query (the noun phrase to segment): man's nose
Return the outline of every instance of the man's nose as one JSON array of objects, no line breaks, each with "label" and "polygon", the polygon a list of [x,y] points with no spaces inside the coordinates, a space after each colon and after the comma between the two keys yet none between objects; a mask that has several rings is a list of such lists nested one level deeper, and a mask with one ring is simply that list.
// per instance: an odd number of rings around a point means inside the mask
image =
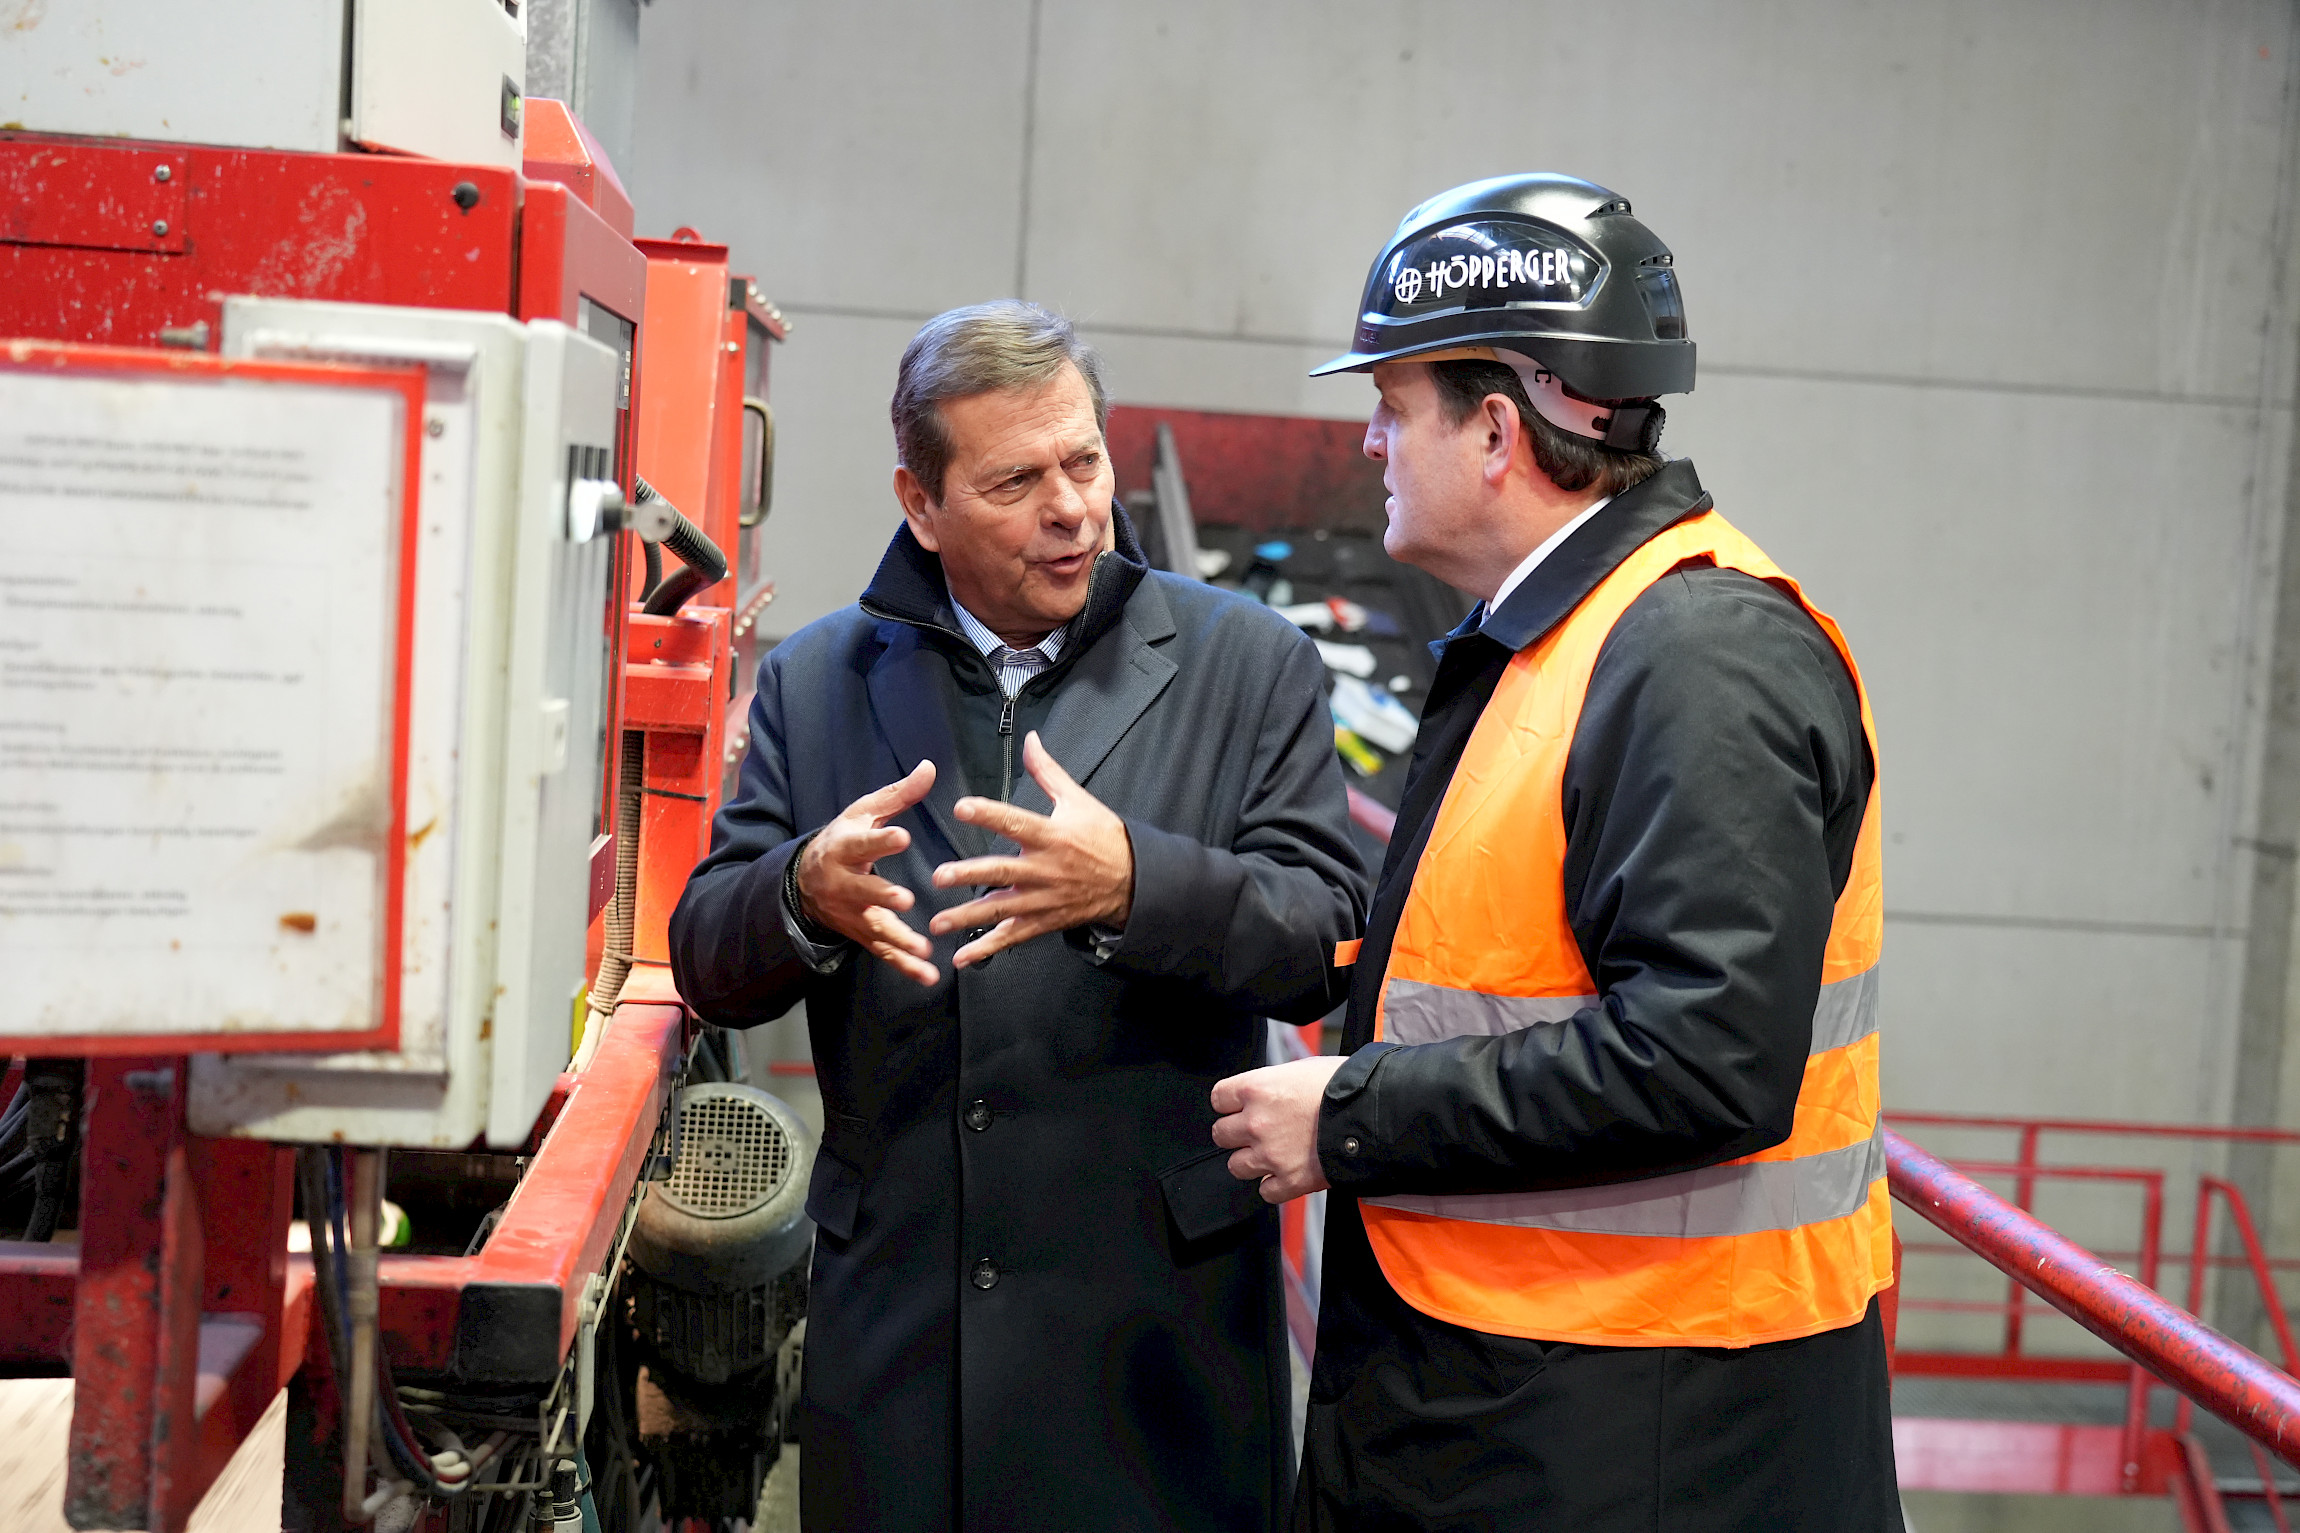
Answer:
[{"label": "man's nose", "polygon": [[1386,435],[1377,423],[1369,421],[1362,445],[1363,455],[1374,461],[1386,461]]},{"label": "man's nose", "polygon": [[1044,515],[1048,521],[1067,530],[1073,529],[1086,518],[1090,509],[1082,489],[1066,474],[1057,473],[1048,477],[1053,489],[1044,506]]}]

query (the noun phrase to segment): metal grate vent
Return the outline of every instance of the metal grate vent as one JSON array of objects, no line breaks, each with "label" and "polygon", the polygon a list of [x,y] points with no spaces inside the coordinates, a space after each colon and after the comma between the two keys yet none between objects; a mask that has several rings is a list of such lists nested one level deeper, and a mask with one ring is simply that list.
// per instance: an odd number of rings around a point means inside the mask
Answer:
[{"label": "metal grate vent", "polygon": [[691,1090],[682,1105],[681,1144],[674,1170],[660,1193],[681,1210],[697,1217],[724,1218],[746,1214],[767,1202],[785,1182],[791,1171],[792,1149],[785,1131],[764,1106],[743,1096]]}]

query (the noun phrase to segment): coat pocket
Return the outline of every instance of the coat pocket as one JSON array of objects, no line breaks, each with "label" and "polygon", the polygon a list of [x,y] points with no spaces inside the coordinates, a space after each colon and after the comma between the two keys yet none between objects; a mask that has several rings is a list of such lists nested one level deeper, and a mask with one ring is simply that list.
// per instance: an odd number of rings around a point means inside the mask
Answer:
[{"label": "coat pocket", "polygon": [[863,1174],[824,1147],[818,1150],[812,1173],[806,1204],[806,1212],[820,1230],[842,1242],[852,1239],[864,1182]]},{"label": "coat pocket", "polygon": [[1173,1223],[1185,1241],[1195,1243],[1246,1222],[1269,1208],[1260,1195],[1258,1182],[1238,1179],[1228,1171],[1229,1150],[1216,1148],[1194,1156],[1157,1175]]}]

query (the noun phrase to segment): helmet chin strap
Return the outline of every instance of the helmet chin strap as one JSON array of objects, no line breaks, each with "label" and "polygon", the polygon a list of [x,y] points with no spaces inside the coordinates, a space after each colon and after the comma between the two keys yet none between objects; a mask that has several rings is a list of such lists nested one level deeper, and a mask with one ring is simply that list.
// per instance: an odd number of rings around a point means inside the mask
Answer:
[{"label": "helmet chin strap", "polygon": [[1517,352],[1479,345],[1418,354],[1408,359],[1413,361],[1472,360],[1497,361],[1517,374],[1534,409],[1550,424],[1570,434],[1624,450],[1648,453],[1655,452],[1664,413],[1658,403],[1597,404],[1569,395],[1560,379],[1539,361]]}]

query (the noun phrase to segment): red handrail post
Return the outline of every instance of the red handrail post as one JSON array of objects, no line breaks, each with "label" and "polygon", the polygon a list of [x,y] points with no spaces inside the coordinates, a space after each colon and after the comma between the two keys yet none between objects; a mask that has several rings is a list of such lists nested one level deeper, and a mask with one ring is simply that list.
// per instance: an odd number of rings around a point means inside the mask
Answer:
[{"label": "red handrail post", "polygon": [[[2200,1177],[2200,1202],[2206,1188],[2225,1198],[2278,1342],[2286,1370],[2300,1375],[2300,1345],[2296,1345],[2287,1314],[2242,1188],[2221,1178]],[[2200,1262],[2203,1250],[2201,1246],[2193,1259]]]},{"label": "red handrail post", "polygon": [[[2126,1413],[2123,1441],[2123,1479],[2127,1494],[2139,1489],[2143,1446],[2147,1429],[2150,1396],[2155,1380],[2136,1361],[2128,1376]],[[2164,1204],[2162,1171],[2152,1172],[2145,1181],[2139,1281],[2152,1292],[2159,1288]]]},{"label": "red handrail post", "polygon": [[[2035,1179],[2032,1173],[2037,1161],[2041,1127],[2032,1123],[2022,1127],[2016,1161],[2021,1170],[2015,1181],[2015,1206],[2024,1212],[2033,1212]],[[2008,1306],[2005,1330],[2004,1354],[2008,1359],[2021,1356],[2026,1289],[2016,1278],[2008,1282]]]}]

